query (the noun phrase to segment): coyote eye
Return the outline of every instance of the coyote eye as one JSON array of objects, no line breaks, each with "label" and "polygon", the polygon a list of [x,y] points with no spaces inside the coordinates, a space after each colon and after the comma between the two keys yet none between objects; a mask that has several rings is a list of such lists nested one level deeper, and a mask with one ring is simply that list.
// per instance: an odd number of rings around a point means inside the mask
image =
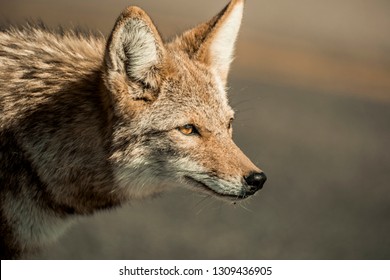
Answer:
[{"label": "coyote eye", "polygon": [[194,125],[190,124],[186,124],[186,125],[181,126],[177,128],[181,133],[187,136],[196,134],[200,134],[199,133]]}]

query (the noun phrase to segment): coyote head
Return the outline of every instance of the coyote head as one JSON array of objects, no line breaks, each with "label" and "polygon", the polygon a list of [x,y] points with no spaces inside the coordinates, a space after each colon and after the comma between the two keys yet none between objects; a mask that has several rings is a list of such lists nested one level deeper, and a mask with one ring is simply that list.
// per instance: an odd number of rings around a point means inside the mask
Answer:
[{"label": "coyote head", "polygon": [[144,11],[137,7],[128,7],[118,18],[107,43],[104,63],[103,80],[104,86],[107,90],[113,112],[112,161],[119,186],[125,186],[131,196],[147,196],[164,188],[158,183],[166,179],[174,179],[196,190],[208,192],[216,196],[234,200],[246,198],[261,189],[266,179],[264,173],[251,162],[235,144],[232,140],[232,123],[234,119],[234,112],[229,105],[225,88],[230,64],[232,60],[235,42],[241,22],[244,4],[244,0],[233,0],[217,15],[209,21],[200,25],[165,43],[151,20]]}]

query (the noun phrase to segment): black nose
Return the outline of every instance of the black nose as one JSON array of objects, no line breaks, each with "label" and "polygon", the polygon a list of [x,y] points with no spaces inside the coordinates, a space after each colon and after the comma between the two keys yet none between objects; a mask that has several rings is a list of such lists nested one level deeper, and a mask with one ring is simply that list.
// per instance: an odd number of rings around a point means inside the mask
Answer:
[{"label": "black nose", "polygon": [[254,193],[262,188],[264,184],[267,179],[266,175],[262,172],[261,173],[255,172],[254,172],[244,177],[244,178],[249,187],[249,193],[254,194]]}]

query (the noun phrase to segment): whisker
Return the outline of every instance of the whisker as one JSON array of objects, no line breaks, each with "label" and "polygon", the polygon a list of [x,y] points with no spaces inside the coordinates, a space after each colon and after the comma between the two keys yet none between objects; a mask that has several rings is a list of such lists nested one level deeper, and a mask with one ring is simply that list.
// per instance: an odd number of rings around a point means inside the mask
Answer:
[{"label": "whisker", "polygon": [[244,206],[243,203],[238,203],[238,206],[247,211],[248,212],[253,213],[254,211]]},{"label": "whisker", "polygon": [[[205,209],[215,202],[216,201],[212,199],[207,201],[209,202],[206,204],[201,208],[200,207],[199,211],[195,214],[198,215]],[[212,196],[207,196],[207,198],[209,198]],[[203,201],[207,202],[206,201],[205,198]]]},{"label": "whisker", "polygon": [[232,103],[232,106],[236,111],[237,107],[238,107],[242,105],[242,104],[246,104],[250,103],[251,100],[249,99],[241,99],[240,101]]},{"label": "whisker", "polygon": [[211,197],[209,195],[205,195],[192,207],[192,211],[193,210],[208,199]]}]

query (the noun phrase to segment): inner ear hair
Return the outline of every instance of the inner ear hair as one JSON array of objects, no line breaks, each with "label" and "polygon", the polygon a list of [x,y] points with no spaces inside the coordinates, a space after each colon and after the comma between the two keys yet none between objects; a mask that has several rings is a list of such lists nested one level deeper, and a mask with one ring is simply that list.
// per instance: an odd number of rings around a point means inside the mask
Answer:
[{"label": "inner ear hair", "polygon": [[129,81],[140,83],[149,87],[157,87],[159,74],[158,72],[164,59],[165,51],[161,37],[151,20],[143,10],[137,7],[129,7],[123,12],[117,20],[112,32],[107,43],[105,59],[106,68],[108,72],[114,72],[126,75]]},{"label": "inner ear hair", "polygon": [[172,43],[175,44],[185,52],[192,58],[194,58],[213,68],[221,80],[224,85],[226,85],[228,72],[233,58],[234,49],[239,30],[241,24],[244,5],[244,0],[232,0],[224,9],[209,21],[185,32]]}]

